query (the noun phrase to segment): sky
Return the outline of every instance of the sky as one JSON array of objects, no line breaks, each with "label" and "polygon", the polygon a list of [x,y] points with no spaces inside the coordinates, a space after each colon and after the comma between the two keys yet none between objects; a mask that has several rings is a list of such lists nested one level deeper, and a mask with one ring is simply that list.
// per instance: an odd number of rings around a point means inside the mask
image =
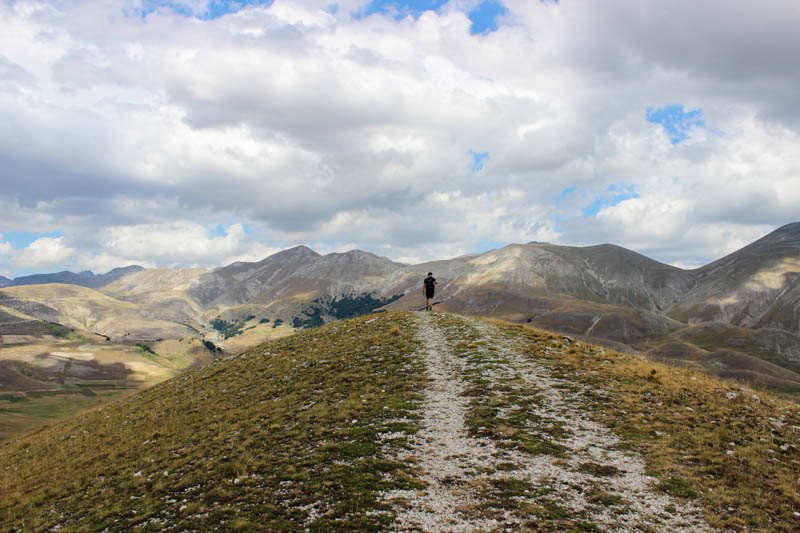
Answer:
[{"label": "sky", "polygon": [[478,252],[516,242],[543,241],[566,245],[617,244],[667,263],[690,269],[712,261],[800,217],[800,3],[781,0],[672,1],[574,0],[241,0],[0,1],[0,275],[8,277],[63,270],[103,272],[132,263],[148,267],[217,267],[236,261],[256,261],[289,246],[305,244],[322,253],[361,249],[408,264]]}]

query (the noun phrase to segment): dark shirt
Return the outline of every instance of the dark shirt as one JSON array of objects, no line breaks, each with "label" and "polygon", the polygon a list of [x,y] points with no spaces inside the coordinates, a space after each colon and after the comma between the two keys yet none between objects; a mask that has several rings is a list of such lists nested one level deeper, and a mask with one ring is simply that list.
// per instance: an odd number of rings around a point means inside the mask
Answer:
[{"label": "dark shirt", "polygon": [[427,277],[424,281],[426,292],[431,294],[434,292],[434,288],[436,281],[436,279],[432,277]]}]

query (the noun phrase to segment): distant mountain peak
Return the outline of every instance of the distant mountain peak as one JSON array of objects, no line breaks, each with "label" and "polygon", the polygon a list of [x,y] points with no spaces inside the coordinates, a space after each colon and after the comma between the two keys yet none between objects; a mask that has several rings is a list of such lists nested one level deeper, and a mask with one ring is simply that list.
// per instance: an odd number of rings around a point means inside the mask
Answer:
[{"label": "distant mountain peak", "polygon": [[145,269],[144,267],[137,265],[130,265],[123,267],[116,267],[109,271],[104,274],[106,276],[118,274],[123,273],[127,274],[128,273],[137,272]]},{"label": "distant mountain peak", "polygon": [[284,250],[274,255],[283,254],[289,255],[308,256],[314,256],[319,257],[322,255],[305,245],[298,245]]}]

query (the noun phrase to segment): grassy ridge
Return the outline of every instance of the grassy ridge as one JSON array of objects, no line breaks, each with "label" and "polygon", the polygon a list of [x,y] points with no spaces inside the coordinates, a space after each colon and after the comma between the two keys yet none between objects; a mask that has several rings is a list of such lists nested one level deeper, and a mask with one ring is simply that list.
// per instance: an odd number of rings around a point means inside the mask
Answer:
[{"label": "grassy ridge", "polygon": [[[403,314],[360,319],[325,327],[267,344],[235,358],[192,371],[121,402],[40,431],[0,448],[0,521],[12,530],[42,530],[61,525],[65,530],[122,531],[136,526],[156,531],[168,523],[183,529],[209,529],[223,523],[226,530],[258,530],[378,530],[392,520],[392,513],[377,501],[377,490],[414,486],[405,466],[382,457],[379,435],[402,429],[413,431],[413,400],[424,381],[421,363],[413,354],[417,344],[401,331],[409,318]],[[392,422],[402,417],[411,422]]]},{"label": "grassy ridge", "polygon": [[546,363],[557,376],[588,385],[587,398],[595,418],[616,432],[627,446],[639,451],[645,459],[650,474],[661,480],[661,490],[677,497],[695,500],[704,509],[709,525],[727,530],[772,531],[797,531],[800,525],[800,405],[745,387],[734,382],[651,362],[638,356],[627,355],[575,342],[565,337],[530,328],[505,324],[506,331],[526,337],[528,356]]},{"label": "grassy ridge", "polygon": [[[69,531],[159,530],[169,524],[180,530],[207,529],[285,531],[375,531],[387,528],[395,514],[377,495],[385,489],[420,487],[412,466],[392,459],[394,447],[408,447],[407,435],[418,429],[416,412],[426,380],[409,313],[389,313],[344,321],[277,340],[202,369],[196,369],[135,396],[0,446],[0,522],[11,530],[45,530],[59,525]],[[521,339],[524,355],[544,364],[555,377],[583,385],[573,391],[587,416],[613,429],[621,440],[620,446],[639,451],[663,492],[701,505],[711,526],[726,530],[797,531],[800,519],[800,406],[731,382],[621,354],[527,327],[498,323],[506,334]],[[548,420],[528,420],[524,407],[542,400],[535,389],[488,381],[484,371],[499,361],[492,340],[459,326],[446,335],[454,353],[469,363],[464,373],[469,407],[466,424],[469,434],[529,452],[560,457],[568,451],[546,444],[543,434],[558,435],[561,427]],[[531,486],[509,478],[498,480],[486,488],[485,503],[474,510],[490,517],[511,505],[523,516],[538,516],[538,530],[557,530],[571,519],[564,508],[546,503],[549,494],[533,494]],[[615,475],[602,464],[586,463],[580,466],[599,476]],[[607,508],[620,504],[600,491],[591,497]],[[458,317],[447,317],[443,323],[458,325]],[[536,497],[539,507],[522,504]]]}]

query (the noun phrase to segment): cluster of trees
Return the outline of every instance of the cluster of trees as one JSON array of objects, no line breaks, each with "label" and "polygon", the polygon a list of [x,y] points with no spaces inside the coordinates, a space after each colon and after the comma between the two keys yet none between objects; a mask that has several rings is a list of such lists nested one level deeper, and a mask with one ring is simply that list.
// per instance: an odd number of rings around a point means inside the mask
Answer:
[{"label": "cluster of trees", "polygon": [[292,317],[292,325],[296,328],[311,328],[320,326],[324,324],[323,315],[331,316],[337,319],[345,319],[372,313],[376,309],[399,299],[403,295],[394,295],[389,298],[375,298],[372,294],[367,293],[356,296],[343,296],[329,300],[317,298],[303,311],[301,316]]},{"label": "cluster of trees", "polygon": [[222,334],[225,339],[241,334],[245,323],[250,320],[254,319],[255,315],[250,315],[236,322],[229,322],[219,317],[217,317],[211,321],[211,326]]},{"label": "cluster of trees", "polygon": [[222,348],[218,347],[212,342],[208,340],[204,340],[202,341],[206,348],[213,353],[215,352],[222,353],[224,353],[223,352]]}]

